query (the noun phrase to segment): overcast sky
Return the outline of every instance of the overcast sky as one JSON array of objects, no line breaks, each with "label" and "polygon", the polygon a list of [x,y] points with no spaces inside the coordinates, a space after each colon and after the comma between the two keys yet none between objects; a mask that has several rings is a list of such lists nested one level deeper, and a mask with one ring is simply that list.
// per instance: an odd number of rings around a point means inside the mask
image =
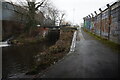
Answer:
[{"label": "overcast sky", "polygon": [[79,24],[82,22],[83,22],[83,17],[84,17],[92,13],[94,13],[94,11],[99,11],[99,8],[105,8],[103,7],[107,5],[106,4],[117,1],[115,0],[52,0],[52,1],[60,10],[64,10],[66,13],[66,19],[72,21],[70,22],[74,22],[75,25],[76,23]]},{"label": "overcast sky", "polygon": [[[66,12],[66,16],[65,17],[67,21],[71,21],[72,23],[77,24],[75,23],[80,24],[82,21],[83,23],[83,17],[84,17],[92,13],[94,13],[94,11],[95,11],[99,12],[99,8],[105,8],[103,7],[107,5],[106,4],[117,1],[115,0],[51,0],[56,7],[62,11],[65,11]],[[16,0],[11,0],[14,1],[18,1]],[[40,0],[36,0],[38,1]]]}]

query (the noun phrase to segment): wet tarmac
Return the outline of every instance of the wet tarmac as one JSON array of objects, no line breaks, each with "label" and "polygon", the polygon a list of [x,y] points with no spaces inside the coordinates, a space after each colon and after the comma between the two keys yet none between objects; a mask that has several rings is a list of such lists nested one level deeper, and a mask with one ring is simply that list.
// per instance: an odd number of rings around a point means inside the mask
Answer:
[{"label": "wet tarmac", "polygon": [[120,55],[118,53],[114,52],[109,48],[92,37],[83,31],[80,30],[77,35],[78,39],[76,43],[76,47],[74,52],[64,57],[64,59],[47,69],[47,70],[36,77],[41,78],[117,78],[118,76],[118,69],[119,67],[118,62],[118,58]]}]

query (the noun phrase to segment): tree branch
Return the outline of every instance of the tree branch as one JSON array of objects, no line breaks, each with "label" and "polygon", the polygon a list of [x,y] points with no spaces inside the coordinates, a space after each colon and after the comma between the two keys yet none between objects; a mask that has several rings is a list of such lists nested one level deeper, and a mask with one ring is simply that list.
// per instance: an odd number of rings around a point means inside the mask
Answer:
[{"label": "tree branch", "polygon": [[39,2],[36,4],[40,3],[35,9],[35,10],[39,10],[37,9],[42,6],[45,2],[47,0],[43,0],[41,3]]}]

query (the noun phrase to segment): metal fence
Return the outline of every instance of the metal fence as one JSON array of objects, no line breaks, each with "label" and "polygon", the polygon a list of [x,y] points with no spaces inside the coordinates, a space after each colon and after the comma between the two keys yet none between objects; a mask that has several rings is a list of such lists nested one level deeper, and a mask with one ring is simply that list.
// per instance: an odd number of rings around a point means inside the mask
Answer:
[{"label": "metal fence", "polygon": [[107,6],[103,11],[100,7],[99,9],[100,13],[98,15],[95,10],[95,13],[96,15],[95,16],[91,15],[93,16],[90,15],[83,18],[84,20],[84,28],[85,28],[91,32],[107,39],[120,44],[120,1],[117,1],[117,2],[110,4],[105,5]]}]

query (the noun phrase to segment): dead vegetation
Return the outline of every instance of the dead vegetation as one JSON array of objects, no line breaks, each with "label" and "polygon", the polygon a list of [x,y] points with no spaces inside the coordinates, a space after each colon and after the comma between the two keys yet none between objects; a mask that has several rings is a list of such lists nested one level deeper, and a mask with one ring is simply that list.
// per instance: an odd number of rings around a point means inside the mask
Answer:
[{"label": "dead vegetation", "polygon": [[59,40],[55,43],[56,44],[50,47],[45,51],[41,53],[39,53],[39,55],[40,61],[38,61],[36,62],[37,66],[33,67],[35,68],[25,74],[27,75],[31,75],[36,74],[47,68],[55,63],[59,60],[63,58],[69,51],[71,44],[74,30],[61,30],[60,32],[60,36]]}]

